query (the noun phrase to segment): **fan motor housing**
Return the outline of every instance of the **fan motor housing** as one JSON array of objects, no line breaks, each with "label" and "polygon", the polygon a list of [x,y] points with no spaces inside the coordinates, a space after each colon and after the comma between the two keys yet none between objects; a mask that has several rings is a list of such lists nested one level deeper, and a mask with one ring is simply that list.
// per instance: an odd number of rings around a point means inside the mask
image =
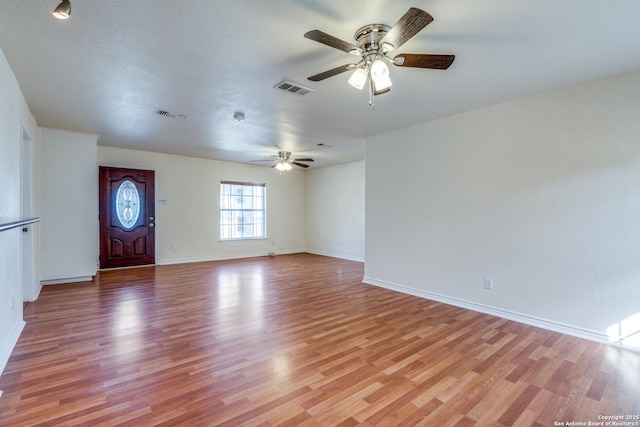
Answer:
[{"label": "fan motor housing", "polygon": [[357,46],[366,53],[379,51],[380,49],[379,43],[390,30],[391,26],[384,24],[370,24],[360,28],[355,32],[354,37]]},{"label": "fan motor housing", "polygon": [[279,151],[278,154],[278,158],[281,160],[288,161],[290,160],[291,152],[285,151]]}]

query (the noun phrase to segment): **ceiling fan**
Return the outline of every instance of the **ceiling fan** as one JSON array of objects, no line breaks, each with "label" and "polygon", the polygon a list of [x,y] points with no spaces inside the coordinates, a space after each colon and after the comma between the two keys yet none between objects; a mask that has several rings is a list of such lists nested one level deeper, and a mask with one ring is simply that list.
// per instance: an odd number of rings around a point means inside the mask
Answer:
[{"label": "ceiling fan", "polygon": [[395,66],[446,70],[453,63],[455,56],[450,54],[411,54],[401,53],[392,58],[388,55],[391,51],[396,50],[434,20],[432,16],[423,10],[416,8],[410,8],[393,27],[383,24],[370,24],[362,27],[355,32],[354,37],[355,44],[344,41],[319,30],[313,30],[305,33],[304,37],[351,54],[361,58],[358,62],[343,65],[307,78],[312,81],[320,81],[347,71],[354,70],[348,82],[357,89],[362,89],[369,82],[369,104],[374,108],[373,97],[390,91],[392,85],[387,64],[391,63]]},{"label": "ceiling fan", "polygon": [[[307,168],[310,166],[302,162],[312,162],[315,160],[311,158],[291,158],[292,153],[288,151],[278,151],[278,156],[274,155],[270,156],[277,159],[271,167],[283,172],[291,170],[293,165],[303,168]],[[274,160],[251,160],[251,162],[263,162],[267,161],[270,162]]]}]

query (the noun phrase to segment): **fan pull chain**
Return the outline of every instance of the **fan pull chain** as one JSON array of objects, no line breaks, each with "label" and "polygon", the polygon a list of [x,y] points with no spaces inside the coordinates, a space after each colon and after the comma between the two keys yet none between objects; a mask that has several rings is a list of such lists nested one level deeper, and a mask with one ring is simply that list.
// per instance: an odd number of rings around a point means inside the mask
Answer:
[{"label": "fan pull chain", "polygon": [[371,106],[372,110],[375,110],[375,104],[373,90],[373,84],[374,84],[372,79],[369,79],[370,83],[369,88],[369,105]]}]

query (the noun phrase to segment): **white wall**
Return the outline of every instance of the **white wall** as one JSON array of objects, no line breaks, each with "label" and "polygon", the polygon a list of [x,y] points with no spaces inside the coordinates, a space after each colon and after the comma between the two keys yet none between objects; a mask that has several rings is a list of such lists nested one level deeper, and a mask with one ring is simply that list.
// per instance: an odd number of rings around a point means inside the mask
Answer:
[{"label": "white wall", "polygon": [[[8,64],[4,55],[0,49],[0,213],[0,217],[19,217],[21,213],[21,139],[23,127],[32,135],[37,135],[37,125],[30,112],[19,87],[16,79]],[[22,313],[22,265],[21,232],[19,228],[0,232],[0,374],[4,368],[12,350],[24,325]]]},{"label": "white wall", "polygon": [[[640,71],[591,83],[528,97],[376,136],[367,140],[366,183],[366,254],[365,275],[368,282],[434,298],[491,311],[557,329],[568,327],[570,332],[598,339],[616,338],[621,324],[625,336],[640,329]],[[493,278],[495,288],[492,292],[483,288],[484,278]],[[640,348],[640,335],[634,339]],[[388,156],[401,151],[402,156]]]},{"label": "white wall", "polygon": [[[156,170],[156,233],[157,263],[163,264],[267,255],[270,251],[281,254],[305,251],[305,232],[304,173],[293,170],[282,177],[273,169],[266,167],[187,157],[100,146],[98,150],[99,164],[105,166],[118,166]],[[221,180],[263,182],[267,184],[267,240],[219,242],[219,185]],[[157,204],[160,199],[168,200],[166,205]],[[176,252],[172,252],[172,245],[176,245]]]},{"label": "white wall", "polygon": [[364,261],[365,232],[365,163],[362,161],[306,171],[306,206],[307,214],[306,221],[307,251],[312,253],[359,261]]},{"label": "white wall", "polygon": [[41,211],[42,215],[41,228],[41,279],[44,283],[52,282],[90,279],[97,271],[98,231],[98,178],[97,155],[97,136],[93,135],[47,128],[41,128]]}]

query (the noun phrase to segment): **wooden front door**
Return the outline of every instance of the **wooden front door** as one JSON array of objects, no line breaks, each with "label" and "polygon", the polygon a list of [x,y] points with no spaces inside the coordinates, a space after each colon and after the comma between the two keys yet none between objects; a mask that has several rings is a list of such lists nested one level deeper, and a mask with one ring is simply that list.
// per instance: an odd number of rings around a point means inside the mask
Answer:
[{"label": "wooden front door", "polygon": [[155,264],[155,214],[154,191],[154,171],[107,167],[99,167],[100,261],[100,268],[107,268],[151,264]]}]

